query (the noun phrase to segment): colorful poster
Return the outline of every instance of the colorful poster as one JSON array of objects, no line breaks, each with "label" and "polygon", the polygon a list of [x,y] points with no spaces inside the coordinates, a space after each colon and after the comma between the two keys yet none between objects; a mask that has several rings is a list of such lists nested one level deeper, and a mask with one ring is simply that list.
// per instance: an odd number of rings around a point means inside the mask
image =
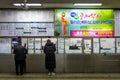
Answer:
[{"label": "colorful poster", "polygon": [[73,37],[84,36],[114,36],[114,11],[111,9],[55,9],[55,36],[69,36]]}]

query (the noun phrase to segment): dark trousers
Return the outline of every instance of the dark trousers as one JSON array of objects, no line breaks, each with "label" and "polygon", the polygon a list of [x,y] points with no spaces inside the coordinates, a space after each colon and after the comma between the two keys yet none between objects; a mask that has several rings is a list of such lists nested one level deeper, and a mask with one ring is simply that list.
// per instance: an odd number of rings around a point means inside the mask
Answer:
[{"label": "dark trousers", "polygon": [[25,64],[25,60],[15,60],[15,62],[16,74],[17,76],[20,72],[20,75],[23,75],[23,72]]},{"label": "dark trousers", "polygon": [[49,68],[48,71],[49,72],[51,73],[55,71],[54,70],[53,68]]}]

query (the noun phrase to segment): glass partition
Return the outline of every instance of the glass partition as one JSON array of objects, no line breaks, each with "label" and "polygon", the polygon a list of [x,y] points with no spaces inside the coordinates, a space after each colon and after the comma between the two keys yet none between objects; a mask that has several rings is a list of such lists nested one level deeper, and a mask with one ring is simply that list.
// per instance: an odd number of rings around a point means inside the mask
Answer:
[{"label": "glass partition", "polygon": [[82,53],[82,38],[65,38],[65,52],[66,54],[73,53]]},{"label": "glass partition", "polygon": [[3,53],[7,54],[12,53],[13,53],[14,48],[19,42],[23,43],[21,44],[28,49],[28,54],[44,54],[43,49],[46,43],[47,39],[50,39],[56,46],[56,52],[54,53],[63,54],[80,54],[82,53],[89,54],[93,53],[94,54],[104,53],[109,54],[113,54],[117,53],[120,54],[120,38],[64,38],[66,37],[62,38],[63,37],[59,38],[23,38],[19,39],[16,37],[12,38],[0,38],[0,54]]},{"label": "glass partition", "polygon": [[85,54],[91,54],[92,52],[92,42],[91,38],[87,38],[89,39],[86,38],[82,40],[84,41],[83,42],[84,48],[83,49]]},{"label": "glass partition", "polygon": [[64,53],[64,38],[58,38],[58,53]]},{"label": "glass partition", "polygon": [[11,38],[0,38],[0,53],[6,54],[10,54],[11,52]]},{"label": "glass partition", "polygon": [[57,38],[42,38],[42,54],[43,52],[44,54],[43,49],[48,39],[52,40],[50,41],[53,42],[55,44],[56,48],[56,52],[54,53],[57,53]]},{"label": "glass partition", "polygon": [[115,38],[100,38],[100,49],[101,53],[110,54],[111,53],[115,53]]},{"label": "glass partition", "polygon": [[34,54],[34,38],[28,38],[28,53],[30,54]]},{"label": "glass partition", "polygon": [[120,38],[116,38],[116,50],[117,48],[116,53],[119,53],[120,55]]},{"label": "glass partition", "polygon": [[22,46],[24,46],[27,50],[28,46],[27,38],[22,38]]},{"label": "glass partition", "polygon": [[35,54],[41,54],[41,38],[35,38]]},{"label": "glass partition", "polygon": [[99,45],[100,47],[99,42],[99,38],[93,38],[93,53],[97,53],[98,55],[99,52],[99,47],[100,49]]},{"label": "glass partition", "polygon": [[19,43],[21,43],[21,37],[13,37],[12,40],[12,54],[14,49],[18,44]]}]

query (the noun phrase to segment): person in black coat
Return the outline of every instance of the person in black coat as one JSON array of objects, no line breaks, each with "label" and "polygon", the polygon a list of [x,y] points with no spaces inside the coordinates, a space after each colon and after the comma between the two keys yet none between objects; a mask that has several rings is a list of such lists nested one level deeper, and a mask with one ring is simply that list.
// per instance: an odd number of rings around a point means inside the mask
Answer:
[{"label": "person in black coat", "polygon": [[54,53],[56,50],[55,44],[52,43],[51,40],[48,39],[47,42],[44,47],[45,59],[45,66],[47,70],[48,68],[48,75],[55,75],[54,70],[56,68],[56,64],[55,55]]},{"label": "person in black coat", "polygon": [[[24,66],[27,52],[27,50],[23,45],[22,47],[21,43],[18,43],[18,44],[14,49],[13,53],[15,54],[14,58],[15,62],[16,74],[17,75],[19,75],[20,72],[20,75],[23,75]],[[20,71],[19,72],[19,70],[20,70]]]}]

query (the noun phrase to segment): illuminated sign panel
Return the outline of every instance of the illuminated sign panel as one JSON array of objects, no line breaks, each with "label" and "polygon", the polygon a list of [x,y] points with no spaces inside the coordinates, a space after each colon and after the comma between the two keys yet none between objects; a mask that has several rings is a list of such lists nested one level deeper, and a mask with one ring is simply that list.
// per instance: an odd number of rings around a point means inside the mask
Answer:
[{"label": "illuminated sign panel", "polygon": [[74,36],[72,37],[77,36],[114,36],[114,14],[112,9],[56,9],[55,12],[55,30],[58,34],[59,32],[59,36]]}]

